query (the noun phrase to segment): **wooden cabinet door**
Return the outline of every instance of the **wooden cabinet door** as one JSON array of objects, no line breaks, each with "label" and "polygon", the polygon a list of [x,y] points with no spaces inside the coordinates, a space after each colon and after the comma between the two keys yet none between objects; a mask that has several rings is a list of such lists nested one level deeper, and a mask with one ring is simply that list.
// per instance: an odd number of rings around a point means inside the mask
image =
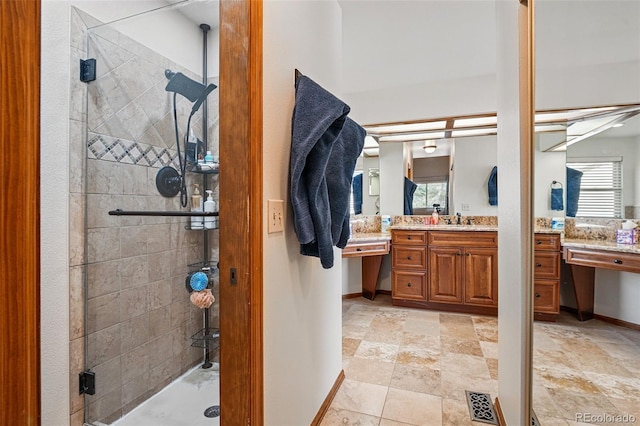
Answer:
[{"label": "wooden cabinet door", "polygon": [[462,248],[440,247],[428,248],[429,266],[429,285],[428,300],[432,302],[458,303],[462,303],[463,297],[461,276],[462,272]]},{"label": "wooden cabinet door", "polygon": [[464,269],[463,273],[464,283],[464,303],[468,304],[486,306],[493,306],[497,307],[498,303],[497,256],[497,249],[493,248],[466,248],[464,251]]}]

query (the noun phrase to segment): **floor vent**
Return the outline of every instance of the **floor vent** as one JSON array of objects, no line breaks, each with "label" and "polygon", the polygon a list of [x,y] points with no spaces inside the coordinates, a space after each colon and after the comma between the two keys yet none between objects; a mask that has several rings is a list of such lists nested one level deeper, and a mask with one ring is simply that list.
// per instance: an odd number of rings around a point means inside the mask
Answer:
[{"label": "floor vent", "polygon": [[208,418],[220,417],[220,406],[216,405],[213,406],[209,407],[204,411],[204,416]]},{"label": "floor vent", "polygon": [[498,420],[491,399],[490,394],[477,392],[465,391],[472,421],[476,421],[494,425],[498,425]]},{"label": "floor vent", "polygon": [[532,410],[532,426],[541,426],[535,413],[536,412]]}]

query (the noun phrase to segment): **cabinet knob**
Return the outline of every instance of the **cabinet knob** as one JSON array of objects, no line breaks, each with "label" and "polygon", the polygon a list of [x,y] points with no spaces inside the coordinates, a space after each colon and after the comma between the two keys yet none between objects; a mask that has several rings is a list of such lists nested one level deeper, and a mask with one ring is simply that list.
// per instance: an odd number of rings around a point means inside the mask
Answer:
[{"label": "cabinet knob", "polygon": [[410,240],[411,240],[411,236],[407,236],[407,239]]},{"label": "cabinet knob", "polygon": [[461,256],[461,253],[459,252],[456,253],[457,256]]},{"label": "cabinet knob", "polygon": [[411,256],[407,256],[407,260],[411,260]]},{"label": "cabinet knob", "polygon": [[357,248],[356,251],[361,252],[362,250],[362,248]]},{"label": "cabinet knob", "polygon": [[542,267],[542,264],[540,263],[536,263],[536,267]]},{"label": "cabinet knob", "polygon": [[540,293],[535,293],[535,297],[538,298],[542,297],[541,296]]},{"label": "cabinet knob", "polygon": [[618,259],[615,259],[614,262],[616,264],[621,264],[623,263],[622,260]]},{"label": "cabinet knob", "polygon": [[467,251],[466,256],[470,256],[470,252],[469,254]]},{"label": "cabinet knob", "polygon": [[411,287],[412,285],[411,281],[410,283],[409,281],[407,284],[407,287]]},{"label": "cabinet knob", "polygon": [[542,241],[538,240],[536,242],[537,245],[541,245],[542,243]]}]

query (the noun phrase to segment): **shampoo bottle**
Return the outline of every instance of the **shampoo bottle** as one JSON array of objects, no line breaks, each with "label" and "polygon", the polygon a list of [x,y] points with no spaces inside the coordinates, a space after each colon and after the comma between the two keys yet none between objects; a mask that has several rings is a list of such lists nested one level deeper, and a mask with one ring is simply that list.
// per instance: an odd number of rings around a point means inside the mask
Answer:
[{"label": "shampoo bottle", "polygon": [[[215,203],[212,198],[212,190],[206,190],[207,196],[206,200],[204,203],[204,212],[215,212]],[[205,229],[214,229],[214,216],[206,216],[204,221],[204,225]]]},{"label": "shampoo bottle", "polygon": [[[191,197],[191,212],[202,212],[203,210],[202,196],[200,195],[199,188],[199,184],[194,184],[194,189],[193,194]],[[203,229],[204,225],[202,216],[191,216],[191,229]]]}]

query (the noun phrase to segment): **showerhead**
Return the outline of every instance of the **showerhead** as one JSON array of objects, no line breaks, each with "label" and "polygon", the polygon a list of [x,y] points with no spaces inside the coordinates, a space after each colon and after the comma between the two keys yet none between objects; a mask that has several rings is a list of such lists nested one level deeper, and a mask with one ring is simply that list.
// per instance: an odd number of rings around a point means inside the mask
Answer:
[{"label": "showerhead", "polygon": [[170,80],[165,88],[166,91],[178,93],[195,103],[192,110],[192,114],[197,111],[209,93],[218,86],[211,84],[207,86],[197,82],[179,72],[173,72],[169,69],[165,70],[165,76]]}]

